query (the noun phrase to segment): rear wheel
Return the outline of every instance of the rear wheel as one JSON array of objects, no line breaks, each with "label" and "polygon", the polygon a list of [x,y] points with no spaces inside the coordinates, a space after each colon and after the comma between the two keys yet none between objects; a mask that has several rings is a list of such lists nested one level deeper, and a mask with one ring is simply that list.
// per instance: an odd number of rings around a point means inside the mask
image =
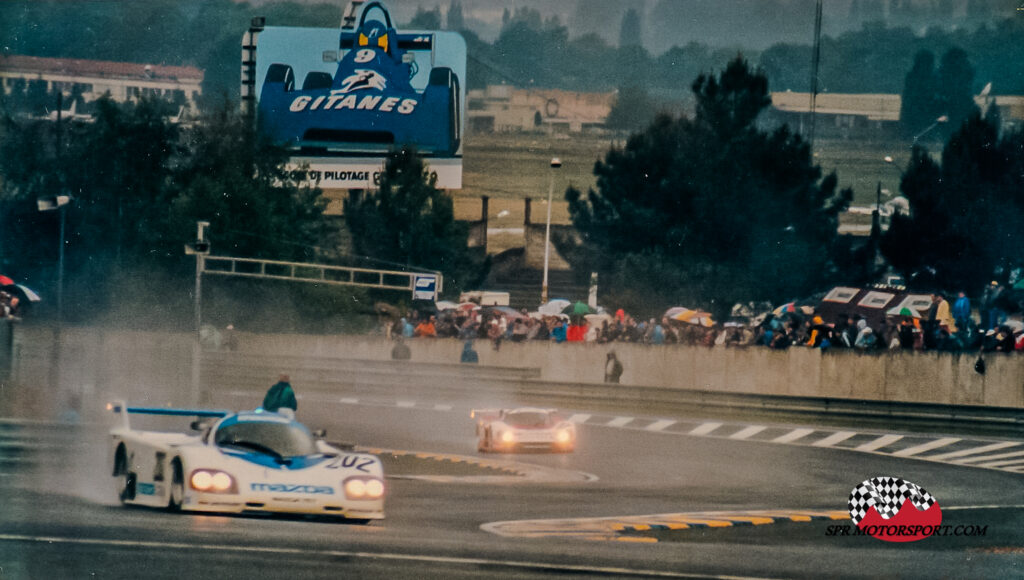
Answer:
[{"label": "rear wheel", "polygon": [[272,64],[268,69],[264,81],[265,85],[271,83],[281,84],[284,91],[289,92],[294,90],[295,79],[292,67],[288,65],[280,64]]},{"label": "rear wheel", "polygon": [[129,472],[126,449],[122,444],[116,450],[114,463],[113,474],[116,479],[115,489],[119,501],[124,504],[133,499],[135,495],[135,474]]},{"label": "rear wheel", "polygon": [[180,511],[184,500],[184,472],[180,460],[176,458],[172,463],[172,474],[168,506],[169,511]]}]

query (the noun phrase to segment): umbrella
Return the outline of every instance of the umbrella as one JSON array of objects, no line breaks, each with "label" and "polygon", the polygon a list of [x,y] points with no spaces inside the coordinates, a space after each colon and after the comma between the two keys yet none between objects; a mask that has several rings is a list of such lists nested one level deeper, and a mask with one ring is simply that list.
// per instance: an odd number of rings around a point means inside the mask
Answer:
[{"label": "umbrella", "polygon": [[670,319],[684,311],[688,310],[687,308],[679,306],[675,306],[677,307],[672,307],[667,310],[662,316]]},{"label": "umbrella", "polygon": [[26,286],[18,284],[10,284],[8,285],[3,285],[0,290],[19,296],[19,298],[33,302],[39,302],[41,299],[38,294]]},{"label": "umbrella", "polygon": [[6,286],[13,285],[15,284],[14,280],[6,276],[2,275],[0,275],[0,286]]},{"label": "umbrella", "polygon": [[442,311],[446,310],[455,309],[459,307],[457,303],[449,301],[437,301],[436,306],[438,311]]},{"label": "umbrella", "polygon": [[1024,322],[1017,320],[1011,320],[1004,321],[1004,325],[1011,329],[1015,333],[1024,331]]},{"label": "umbrella", "polygon": [[704,311],[687,309],[684,308],[682,311],[668,318],[676,321],[708,327],[714,324],[710,313]]},{"label": "umbrella", "polygon": [[596,313],[588,304],[578,301],[562,309],[562,314],[573,315],[583,315]]},{"label": "umbrella", "polygon": [[544,315],[556,315],[562,313],[564,309],[573,304],[570,300],[559,298],[553,299],[542,305],[536,311]]},{"label": "umbrella", "polygon": [[892,316],[902,316],[916,318],[921,318],[922,316],[919,312],[911,308],[907,307],[901,307],[903,308],[896,307],[898,308],[893,308],[887,311],[887,315]]},{"label": "umbrella", "polygon": [[797,308],[795,302],[792,302],[781,305],[771,312],[776,316],[781,316],[788,313],[792,313],[796,312]]},{"label": "umbrella", "polygon": [[478,304],[471,302],[464,302],[457,305],[457,309],[460,311],[467,312],[478,310],[481,308]]}]

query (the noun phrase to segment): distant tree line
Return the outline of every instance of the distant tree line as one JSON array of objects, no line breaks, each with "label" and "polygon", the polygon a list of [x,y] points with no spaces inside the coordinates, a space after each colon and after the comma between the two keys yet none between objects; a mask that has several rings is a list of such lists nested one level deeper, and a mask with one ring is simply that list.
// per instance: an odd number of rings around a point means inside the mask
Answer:
[{"label": "distant tree line", "polygon": [[[661,115],[630,137],[623,146],[614,146],[595,165],[596,187],[584,193],[571,187],[564,194],[579,238],[561,237],[557,245],[577,272],[599,272],[606,297],[632,311],[643,312],[650,302],[708,308],[722,319],[734,303],[752,301],[784,302],[811,295],[837,285],[858,285],[876,281],[885,264],[902,273],[916,291],[959,291],[977,296],[990,280],[1006,281],[1005,273],[1024,266],[1019,250],[1024,240],[1024,128],[1001,133],[995,107],[984,114],[975,107],[963,114],[936,161],[922,146],[915,146],[899,187],[909,202],[909,212],[895,214],[886,233],[874,232],[871,238],[838,235],[838,217],[853,197],[850,190],[837,191],[837,175],[824,175],[815,163],[808,143],[784,125],[767,131],[754,121],[770,102],[765,74],[737,57],[719,75],[700,75],[691,86],[696,104],[693,117]],[[942,68],[960,70],[964,56],[954,50],[944,56]],[[961,91],[952,85],[937,92],[954,98]],[[953,116],[956,110],[951,100],[937,110]]]},{"label": "distant tree line", "polygon": [[[499,36],[490,43],[471,30],[459,0],[449,0],[444,18],[439,6],[419,10],[406,26],[460,30],[466,38],[470,60],[467,81],[470,89],[496,83],[585,91],[608,91],[623,87],[641,87],[659,100],[689,100],[688,85],[698,74],[720,69],[741,50],[748,61],[760,65],[775,91],[807,91],[810,77],[810,32],[807,43],[779,43],[761,51],[743,45],[744,39],[738,36],[729,48],[716,48],[697,42],[681,42],[649,52],[649,38],[669,38],[659,27],[680,19],[679,10],[706,8],[716,14],[738,9],[729,2],[658,2],[645,22],[635,10],[614,10],[619,38],[617,47],[594,31],[571,37],[567,24],[528,8],[507,9]],[[205,71],[204,91],[207,106],[214,108],[224,95],[234,99],[239,91],[239,42],[253,15],[266,16],[268,25],[330,27],[339,21],[341,6],[273,1],[255,6],[230,0],[154,0],[147,2],[74,3],[57,0],[7,0],[0,8],[0,40],[8,53],[195,66]],[[994,13],[973,7],[969,19],[945,21],[967,23],[956,29],[933,27],[921,32],[904,25],[924,4],[906,0],[890,3],[888,18],[895,28],[881,21],[866,21],[861,29],[823,38],[819,87],[826,93],[864,92],[901,93],[905,73],[912,68],[916,52],[926,49],[939,56],[955,46],[964,50],[977,68],[972,92],[993,81],[993,94],[1024,94],[1024,20],[1018,16],[990,24],[982,23]],[[748,2],[755,12],[741,18],[775,18],[794,3]],[[861,0],[850,7],[861,16],[877,13],[868,0]],[[585,31],[595,13],[573,26]],[[948,7],[940,0],[937,15]],[[685,22],[705,22],[689,15]]]},{"label": "distant tree line", "polygon": [[852,274],[845,268],[853,252],[837,234],[839,213],[845,210],[853,196],[851,190],[838,190],[836,174],[824,175],[813,159],[809,144],[785,125],[767,132],[756,125],[757,116],[770,104],[767,78],[741,58],[733,59],[719,75],[700,75],[691,85],[697,108],[692,118],[660,115],[645,129],[632,135],[623,147],[614,147],[595,166],[596,188],[584,193],[570,187],[566,194],[572,219],[583,240],[579,246],[563,239],[562,250],[577,271],[601,273],[602,286],[623,306],[643,313],[648,303],[701,305],[723,318],[735,302],[751,300],[777,301],[807,294]]},{"label": "distant tree line", "polygon": [[[184,244],[195,240],[197,220],[209,221],[211,240],[219,255],[313,262],[338,247],[337,223],[322,216],[326,203],[319,190],[295,181],[285,169],[286,153],[257,137],[251,126],[227,103],[191,128],[169,123],[162,103],[146,98],[136,104],[118,104],[106,98],[98,100],[92,122],[44,121],[6,116],[0,122],[0,251],[2,273],[28,283],[47,296],[43,308],[54,306],[58,237],[56,212],[37,212],[36,200],[65,194],[73,200],[65,208],[66,311],[68,320],[89,320],[130,303],[146,303],[149,314],[166,309],[164,321],[189,322],[179,309],[188,304],[194,260],[184,254]],[[323,300],[305,289],[306,304]],[[292,293],[290,289],[277,297],[278,307]],[[251,301],[249,317],[260,317]]]},{"label": "distant tree line", "polygon": [[939,162],[924,148],[916,146],[901,179],[901,192],[909,200],[910,212],[894,214],[890,227],[881,239],[881,250],[887,261],[918,287],[963,291],[975,296],[999,273],[1024,266],[1020,249],[1024,243],[1024,128],[1001,134],[991,108],[987,116],[976,110],[956,129],[944,145]]}]

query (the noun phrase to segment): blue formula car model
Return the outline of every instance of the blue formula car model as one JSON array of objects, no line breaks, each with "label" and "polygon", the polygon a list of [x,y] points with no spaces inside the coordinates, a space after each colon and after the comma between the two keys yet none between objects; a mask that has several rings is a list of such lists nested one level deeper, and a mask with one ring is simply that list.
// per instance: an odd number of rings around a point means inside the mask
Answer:
[{"label": "blue formula car model", "polygon": [[[431,50],[433,38],[429,33],[399,35],[392,26],[389,14],[380,3],[374,2],[365,7],[356,32],[341,31],[340,48],[344,54],[333,77],[328,72],[309,72],[300,89],[296,89],[293,68],[286,64],[272,64],[267,70],[258,105],[260,127],[273,141],[292,149],[314,154],[341,155],[379,154],[400,145],[412,144],[425,156],[455,156],[460,144],[460,92],[458,76],[448,67],[431,68],[426,88],[419,92],[410,83],[417,66],[408,50]],[[366,18],[375,9],[383,14],[384,21]]]}]

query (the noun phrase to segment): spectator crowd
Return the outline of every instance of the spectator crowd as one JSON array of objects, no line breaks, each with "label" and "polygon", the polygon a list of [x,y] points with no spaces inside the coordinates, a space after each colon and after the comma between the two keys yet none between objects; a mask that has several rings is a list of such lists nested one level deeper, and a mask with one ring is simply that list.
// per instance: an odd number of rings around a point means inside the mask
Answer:
[{"label": "spectator crowd", "polygon": [[733,316],[723,323],[713,323],[709,317],[697,317],[685,322],[669,315],[638,320],[621,309],[608,313],[550,315],[505,307],[484,307],[468,304],[445,310],[423,312],[415,310],[400,318],[382,317],[382,331],[389,339],[448,338],[489,340],[496,351],[505,342],[531,341],[666,344],[713,347],[764,347],[774,349],[801,347],[823,349],[849,349],[867,352],[884,350],[1024,352],[1024,323],[1009,316],[1020,311],[1007,287],[994,282],[985,291],[976,311],[963,291],[950,300],[943,294],[933,294],[931,307],[925,312],[910,311],[875,319],[874,323],[856,313],[827,314],[818,312],[811,306],[762,312],[753,316]]}]

